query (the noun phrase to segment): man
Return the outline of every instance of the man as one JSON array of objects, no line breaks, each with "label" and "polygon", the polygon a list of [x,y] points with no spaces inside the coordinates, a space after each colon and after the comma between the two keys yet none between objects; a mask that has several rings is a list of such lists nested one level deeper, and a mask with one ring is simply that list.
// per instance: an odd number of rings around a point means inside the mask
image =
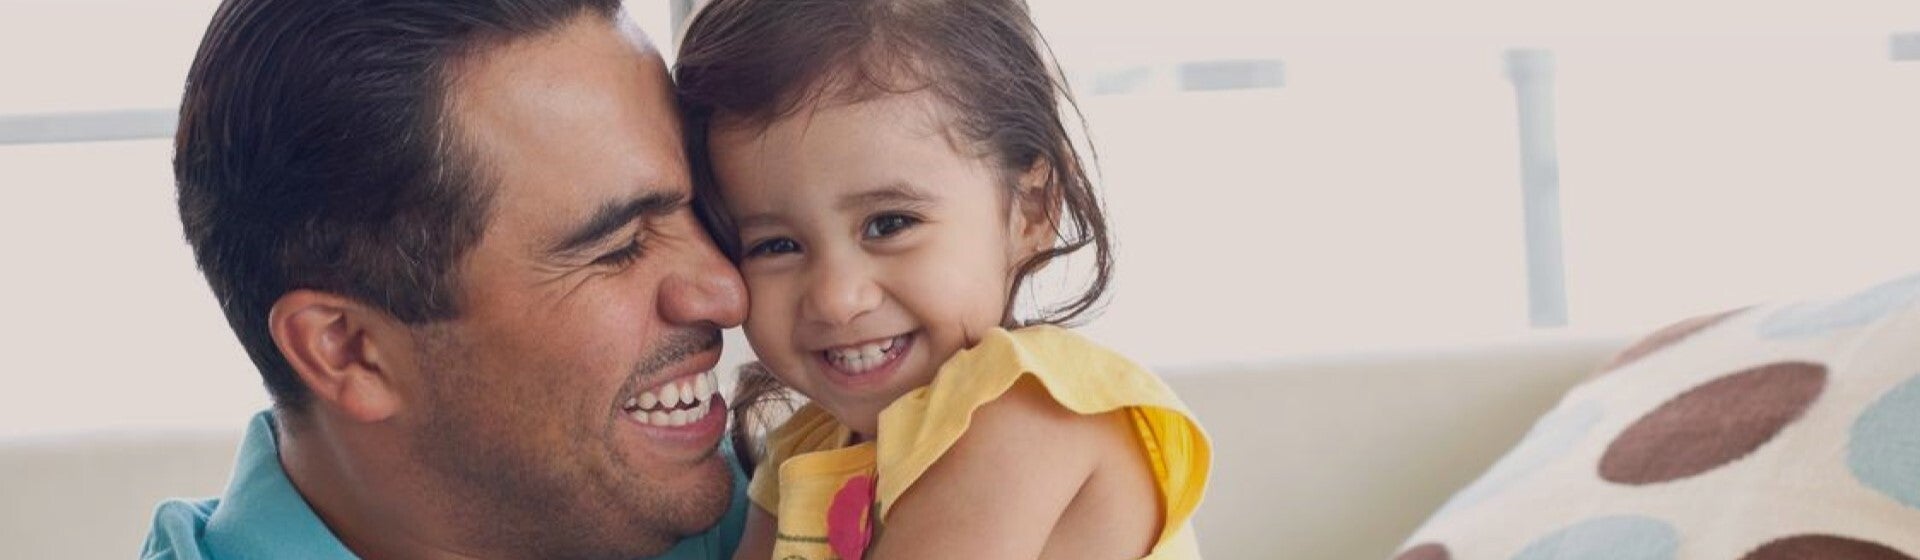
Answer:
[{"label": "man", "polygon": [[185,233],[228,319],[264,379],[276,405],[252,421],[227,493],[219,500],[162,503],[146,549],[148,558],[544,558],[729,558],[741,525],[743,476],[719,442],[727,416],[709,374],[720,353],[719,330],[740,324],[746,305],[743,286],[689,210],[690,180],[668,78],[659,56],[612,0],[226,0],[211,24],[188,77],[174,167]]}]

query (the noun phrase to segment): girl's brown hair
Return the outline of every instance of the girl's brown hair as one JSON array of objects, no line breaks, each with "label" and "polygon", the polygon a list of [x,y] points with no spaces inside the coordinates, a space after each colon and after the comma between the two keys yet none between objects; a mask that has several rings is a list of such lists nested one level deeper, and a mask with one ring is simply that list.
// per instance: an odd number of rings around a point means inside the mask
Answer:
[{"label": "girl's brown hair", "polygon": [[[1014,303],[1023,284],[1050,261],[1092,248],[1091,279],[1071,300],[1042,308],[1038,317],[1023,323],[1072,324],[1097,308],[1111,277],[1110,241],[1103,209],[1062,111],[1081,115],[1023,0],[712,0],[693,18],[685,32],[674,74],[686,123],[699,212],[722,249],[737,261],[741,249],[734,226],[719,200],[707,144],[713,127],[764,127],[823,104],[857,102],[885,95],[929,91],[948,107],[950,134],[998,168],[1011,193],[1020,177],[1035,169],[1044,173],[1039,199],[1058,204],[1058,212],[1049,212],[1059,242],[1018,265],[1003,317],[1011,327]],[[765,394],[764,369],[745,368],[736,409],[736,445],[741,445],[758,398],[743,391],[750,386]]]}]

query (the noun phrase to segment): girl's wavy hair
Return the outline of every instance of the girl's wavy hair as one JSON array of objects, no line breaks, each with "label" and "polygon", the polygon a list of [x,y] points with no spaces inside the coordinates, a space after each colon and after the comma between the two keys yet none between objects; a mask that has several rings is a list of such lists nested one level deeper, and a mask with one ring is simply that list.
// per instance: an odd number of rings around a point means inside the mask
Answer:
[{"label": "girl's wavy hair", "polygon": [[[1011,194],[1021,176],[1036,168],[1046,173],[1038,196],[1050,204],[1057,243],[1018,265],[1003,315],[1005,324],[1075,324],[1100,306],[1112,273],[1111,245],[1104,210],[1062,111],[1084,121],[1046,42],[1037,31],[1023,0],[713,0],[694,16],[684,34],[674,73],[685,121],[696,190],[696,209],[723,250],[737,262],[742,249],[735,228],[719,200],[708,150],[709,135],[715,126],[761,128],[828,103],[853,103],[893,94],[929,91],[950,110],[949,135],[995,165]],[[1050,262],[1091,247],[1091,280],[1068,300],[1041,308],[1037,317],[1021,323],[1013,320],[1014,305],[1023,285]],[[762,367],[744,367],[735,400],[735,445],[749,462],[759,448],[747,444],[777,416],[757,406],[773,397],[793,407]]]}]

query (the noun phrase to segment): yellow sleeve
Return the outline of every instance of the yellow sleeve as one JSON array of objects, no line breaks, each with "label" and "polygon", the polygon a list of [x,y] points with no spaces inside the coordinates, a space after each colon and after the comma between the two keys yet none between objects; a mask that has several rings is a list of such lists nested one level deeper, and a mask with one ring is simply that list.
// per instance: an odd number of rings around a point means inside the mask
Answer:
[{"label": "yellow sleeve", "polygon": [[757,465],[748,488],[749,499],[756,505],[770,512],[780,512],[780,466],[793,457],[813,452],[834,449],[846,445],[849,431],[823,409],[810,403],[798,410],[768,437],[768,457]]},{"label": "yellow sleeve", "polygon": [[757,465],[748,486],[748,495],[751,502],[765,511],[772,512],[778,512],[779,494],[778,469],[772,459],[781,458],[779,454],[770,452],[769,461]]},{"label": "yellow sleeve", "polygon": [[1211,444],[1189,410],[1158,377],[1129,360],[1066,329],[1054,327],[1030,327],[1012,331],[994,329],[972,348],[959,352],[939,369],[932,384],[905,394],[881,413],[877,434],[879,507],[882,519],[902,494],[966,432],[974,410],[999,398],[1022,377],[1033,377],[1064,408],[1086,415],[1128,410],[1158,482],[1166,511],[1162,541],[1184,527],[1203,497],[1211,463]]}]

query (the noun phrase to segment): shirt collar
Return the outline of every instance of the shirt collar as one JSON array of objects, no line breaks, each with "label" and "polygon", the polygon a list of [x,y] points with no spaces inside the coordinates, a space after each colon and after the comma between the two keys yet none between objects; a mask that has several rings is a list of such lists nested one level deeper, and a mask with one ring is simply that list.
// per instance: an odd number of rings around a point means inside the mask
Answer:
[{"label": "shirt collar", "polygon": [[281,465],[278,450],[276,424],[272,410],[254,415],[241,444],[232,478],[218,507],[211,516],[206,527],[205,543],[215,559],[286,557],[325,559],[357,559],[327,528],[292,484]]}]

